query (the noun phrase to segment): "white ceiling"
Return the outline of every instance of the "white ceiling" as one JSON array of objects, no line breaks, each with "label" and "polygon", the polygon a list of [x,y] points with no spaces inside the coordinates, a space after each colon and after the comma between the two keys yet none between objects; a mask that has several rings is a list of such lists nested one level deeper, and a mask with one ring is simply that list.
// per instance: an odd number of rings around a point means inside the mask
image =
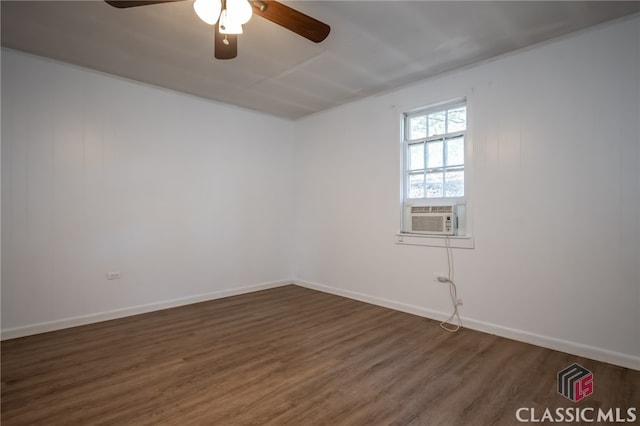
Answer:
[{"label": "white ceiling", "polygon": [[283,117],[294,119],[360,98],[384,91],[612,19],[640,11],[640,1],[498,2],[469,1],[283,1],[289,5],[330,25],[333,31],[323,43],[315,44],[257,16],[245,26],[245,33],[238,38],[238,58],[222,61],[213,59],[213,29],[197,18],[189,1],[117,10],[100,0],[90,1],[2,1],[1,45],[210,99]]}]

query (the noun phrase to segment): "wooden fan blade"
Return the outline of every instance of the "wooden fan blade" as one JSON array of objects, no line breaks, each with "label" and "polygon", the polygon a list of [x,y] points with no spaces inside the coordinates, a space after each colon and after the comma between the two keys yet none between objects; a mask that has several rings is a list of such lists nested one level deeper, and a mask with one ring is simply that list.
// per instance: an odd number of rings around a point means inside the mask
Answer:
[{"label": "wooden fan blade", "polygon": [[140,1],[132,0],[105,0],[105,2],[114,7],[119,8],[126,8],[142,6],[157,4],[164,3],[184,1],[186,0],[138,0]]},{"label": "wooden fan blade", "polygon": [[214,54],[216,59],[232,59],[237,57],[237,34],[221,34],[219,31],[218,24],[214,25],[215,30],[214,37]]},{"label": "wooden fan blade", "polygon": [[330,26],[316,19],[274,0],[250,0],[254,13],[291,31],[316,43],[323,41],[328,35],[330,31]]}]

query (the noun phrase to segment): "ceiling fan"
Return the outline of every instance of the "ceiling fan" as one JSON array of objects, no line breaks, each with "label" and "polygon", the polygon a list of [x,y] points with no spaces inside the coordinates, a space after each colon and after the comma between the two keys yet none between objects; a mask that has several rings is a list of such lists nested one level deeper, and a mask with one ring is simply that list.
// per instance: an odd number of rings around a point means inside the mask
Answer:
[{"label": "ceiling fan", "polygon": [[[197,15],[206,23],[214,26],[214,50],[216,59],[231,59],[237,57],[237,35],[242,33],[242,25],[249,21],[253,13],[258,15],[316,43],[323,41],[328,35],[330,31],[330,26],[305,14],[274,0],[194,0],[194,9]],[[126,8],[181,1],[187,0],[105,0],[108,4],[117,8]]]}]

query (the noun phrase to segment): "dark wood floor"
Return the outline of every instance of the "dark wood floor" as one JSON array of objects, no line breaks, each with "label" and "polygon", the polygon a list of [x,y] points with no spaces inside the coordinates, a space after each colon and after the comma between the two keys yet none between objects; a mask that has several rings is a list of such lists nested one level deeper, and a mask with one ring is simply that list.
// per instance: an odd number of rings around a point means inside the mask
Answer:
[{"label": "dark wood floor", "polygon": [[[443,331],[435,321],[295,286],[294,285],[137,316],[2,342],[1,425],[362,425],[471,425],[516,424],[515,410],[520,407],[546,408],[566,407],[623,408],[640,405],[640,372],[464,329],[454,334]],[[556,373],[576,361],[594,373],[594,394],[575,404],[556,392]]]}]

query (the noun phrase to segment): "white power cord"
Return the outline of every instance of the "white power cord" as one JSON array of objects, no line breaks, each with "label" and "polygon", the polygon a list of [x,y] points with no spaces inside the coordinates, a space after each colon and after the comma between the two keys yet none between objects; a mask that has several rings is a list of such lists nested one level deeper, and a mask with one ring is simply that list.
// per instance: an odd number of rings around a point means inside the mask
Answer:
[{"label": "white power cord", "polygon": [[[454,275],[454,271],[452,257],[452,249],[451,249],[449,237],[447,235],[445,242],[447,254],[448,270],[448,274],[447,278],[442,277],[438,277],[438,281],[449,284],[450,295],[454,310],[450,317],[446,320],[440,323],[440,327],[449,332],[457,332],[462,326],[462,322],[460,318],[458,308],[457,289],[453,279]],[[449,324],[455,318],[457,318],[457,324]]]}]

